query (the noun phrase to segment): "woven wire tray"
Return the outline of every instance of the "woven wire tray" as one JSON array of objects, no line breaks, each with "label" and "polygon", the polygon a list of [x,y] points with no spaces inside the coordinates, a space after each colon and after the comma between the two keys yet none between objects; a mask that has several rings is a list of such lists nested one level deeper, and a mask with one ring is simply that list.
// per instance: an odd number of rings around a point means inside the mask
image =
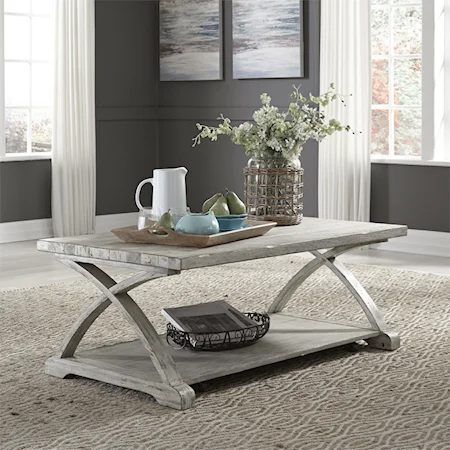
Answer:
[{"label": "woven wire tray", "polygon": [[270,318],[267,314],[253,313],[243,313],[249,318],[257,322],[256,326],[225,332],[186,333],[179,330],[169,323],[167,324],[166,341],[172,347],[177,349],[188,348],[195,350],[205,350],[210,351],[227,350],[244,347],[252,344],[263,337],[268,332],[270,325]]}]

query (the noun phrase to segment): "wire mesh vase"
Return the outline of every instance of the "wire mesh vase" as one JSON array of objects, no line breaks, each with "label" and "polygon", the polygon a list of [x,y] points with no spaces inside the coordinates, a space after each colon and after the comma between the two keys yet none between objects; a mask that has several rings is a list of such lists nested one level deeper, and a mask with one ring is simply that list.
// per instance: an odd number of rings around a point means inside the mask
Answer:
[{"label": "wire mesh vase", "polygon": [[245,184],[244,195],[244,200],[250,220],[274,221],[279,225],[295,225],[300,223],[303,217],[303,169],[298,158],[290,160],[281,157],[263,158],[254,156],[250,159],[244,171]]}]

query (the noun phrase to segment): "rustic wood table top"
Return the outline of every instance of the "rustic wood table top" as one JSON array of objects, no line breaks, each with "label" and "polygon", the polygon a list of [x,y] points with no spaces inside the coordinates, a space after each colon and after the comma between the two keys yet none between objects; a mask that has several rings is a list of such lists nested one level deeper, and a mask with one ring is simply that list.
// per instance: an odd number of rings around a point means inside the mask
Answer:
[{"label": "rustic wood table top", "polygon": [[294,226],[276,227],[263,236],[206,248],[194,248],[144,244],[131,244],[123,242],[110,232],[99,234],[74,237],[43,239],[37,243],[38,250],[60,254],[115,262],[119,262],[177,270],[183,270],[288,254],[306,252],[339,246],[358,244],[362,245],[407,235],[407,227],[403,225],[396,225],[330,220],[305,217],[301,224]]}]

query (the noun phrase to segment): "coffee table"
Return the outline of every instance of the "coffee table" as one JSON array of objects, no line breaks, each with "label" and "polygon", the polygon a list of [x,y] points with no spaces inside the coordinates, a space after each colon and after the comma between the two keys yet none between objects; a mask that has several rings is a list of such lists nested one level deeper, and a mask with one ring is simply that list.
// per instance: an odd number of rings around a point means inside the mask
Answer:
[{"label": "coffee table", "polygon": [[[193,406],[196,394],[190,385],[208,380],[365,339],[370,346],[386,350],[396,350],[400,344],[399,336],[388,327],[370,296],[350,271],[337,257],[353,249],[408,234],[406,226],[304,218],[300,226],[276,227],[263,236],[203,249],[142,244],[128,244],[121,241],[111,233],[39,240],[37,244],[38,250],[54,253],[60,262],[80,273],[100,291],[100,295],[80,315],[67,334],[57,355],[46,360],[45,373],[62,378],[72,374],[148,393],[160,404],[178,409],[186,409]],[[271,317],[270,330],[262,340],[251,346],[224,352],[197,352],[186,349],[177,351],[167,344],[164,335],[158,335],[153,326],[129,294],[131,290],[142,284],[161,277],[177,275],[184,270],[309,251],[315,258],[302,267],[280,291],[268,310]],[[360,305],[371,326],[366,328],[305,318],[282,311],[298,287],[321,266],[327,266],[348,289]],[[75,353],[80,341],[93,323],[113,303],[135,331],[137,340]],[[122,267],[136,272],[127,279],[117,282],[97,266],[98,264]]]}]

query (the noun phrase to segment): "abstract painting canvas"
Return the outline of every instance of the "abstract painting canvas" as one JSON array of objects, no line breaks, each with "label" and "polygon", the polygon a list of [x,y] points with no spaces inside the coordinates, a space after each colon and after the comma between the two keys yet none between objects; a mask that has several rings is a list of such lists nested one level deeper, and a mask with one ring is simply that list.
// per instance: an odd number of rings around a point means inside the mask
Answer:
[{"label": "abstract painting canvas", "polygon": [[261,78],[294,78],[303,76],[303,0],[233,0],[233,78],[238,79]]},{"label": "abstract painting canvas", "polygon": [[221,17],[222,13],[221,0],[160,0],[160,81],[218,80],[222,80],[222,34]]}]

